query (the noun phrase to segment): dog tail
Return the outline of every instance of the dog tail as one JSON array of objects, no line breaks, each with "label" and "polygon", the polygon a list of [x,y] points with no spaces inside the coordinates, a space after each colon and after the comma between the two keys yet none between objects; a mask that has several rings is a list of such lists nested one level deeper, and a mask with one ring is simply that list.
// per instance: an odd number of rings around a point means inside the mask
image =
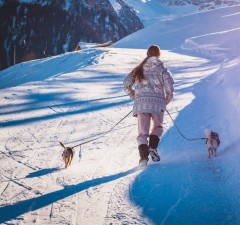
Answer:
[{"label": "dog tail", "polygon": [[207,129],[205,129],[204,132],[207,138],[209,139],[211,134],[211,131]]}]

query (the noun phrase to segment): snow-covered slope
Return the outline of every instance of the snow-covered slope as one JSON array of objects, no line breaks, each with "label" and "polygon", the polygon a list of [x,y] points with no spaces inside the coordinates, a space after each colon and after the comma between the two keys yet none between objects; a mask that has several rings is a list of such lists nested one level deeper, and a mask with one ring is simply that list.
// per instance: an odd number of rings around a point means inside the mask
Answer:
[{"label": "snow-covered slope", "polygon": [[229,7],[218,9],[213,11],[209,11],[181,17],[174,20],[161,22],[148,27],[124,38],[115,44],[116,47],[139,48],[145,48],[154,43],[160,45],[161,48],[175,50],[173,49],[186,48],[199,50],[195,48],[202,42],[209,44],[208,49],[214,49],[221,51],[221,49],[217,47],[218,45],[224,47],[224,51],[232,48],[234,51],[238,51],[238,43],[237,39],[240,26],[240,6],[235,6],[233,7]]},{"label": "snow-covered slope", "polygon": [[[151,25],[160,21],[169,20],[183,15],[195,13],[199,11],[214,9],[222,7],[230,6],[236,4],[240,4],[240,0],[233,0],[235,1],[229,0],[220,1],[210,0],[193,1],[185,0],[123,0],[126,4],[132,7],[136,12],[138,16],[141,20],[145,26],[145,27]],[[121,7],[118,2],[118,0],[110,0],[117,13]]]},{"label": "snow-covered slope", "polygon": [[[133,0],[125,0],[125,2],[133,8],[143,23],[145,27],[157,22],[161,20],[169,20],[174,18],[180,16],[198,11],[198,7],[193,5],[181,5],[183,6],[175,5],[169,6],[168,4],[158,0],[145,1]],[[116,0],[110,0],[116,11],[118,11],[120,6],[119,5]]]},{"label": "snow-covered slope", "polygon": [[[147,28],[117,43],[115,48],[89,49],[19,64],[0,72],[0,129],[0,224],[82,224],[86,225],[99,224],[176,224],[180,225],[191,224],[197,225],[230,224],[240,224],[239,168],[240,144],[239,126],[240,122],[240,80],[239,73],[240,65],[239,48],[234,47],[234,41],[239,38],[239,7],[231,7],[223,10],[215,10],[210,13],[201,13],[152,26],[157,29]],[[132,102],[123,91],[122,81],[127,73],[145,58],[147,45],[157,43],[165,49],[170,46],[174,51],[162,50],[161,57],[167,67],[172,71],[175,82],[175,97],[167,108],[180,130],[189,138],[203,137],[205,128],[212,129],[220,134],[221,143],[217,157],[208,159],[205,141],[187,141],[178,132],[170,118],[166,115],[164,124],[165,130],[159,148],[161,163],[150,162],[147,168],[138,168],[138,153],[136,141],[137,127],[135,118],[129,116],[105,136],[76,148],[73,163],[68,169],[64,169],[60,140],[68,146],[73,146],[90,140],[107,131],[132,110]],[[208,20],[208,24],[202,25],[196,22]],[[170,29],[159,29],[163,26]],[[219,21],[213,23],[213,18]]]}]

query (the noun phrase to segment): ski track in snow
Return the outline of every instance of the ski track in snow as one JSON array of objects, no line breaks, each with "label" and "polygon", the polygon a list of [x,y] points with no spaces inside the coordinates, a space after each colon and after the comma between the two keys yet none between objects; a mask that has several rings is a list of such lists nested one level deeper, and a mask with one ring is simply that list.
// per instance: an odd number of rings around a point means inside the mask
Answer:
[{"label": "ski track in snow", "polygon": [[[122,81],[125,75],[145,57],[145,50],[110,49],[91,57],[91,63],[80,64],[79,69],[76,57],[74,57],[76,71],[63,70],[60,75],[43,80],[23,84],[19,86],[3,89],[1,108],[1,132],[0,197],[1,201],[0,214],[0,224],[137,224],[240,224],[240,196],[238,192],[240,184],[235,182],[235,177],[239,176],[239,169],[225,167],[225,161],[229,159],[234,163],[238,159],[230,157],[231,152],[225,157],[224,152],[220,149],[218,158],[207,159],[207,151],[204,142],[186,142],[177,132],[167,114],[164,122],[165,130],[160,146],[161,163],[151,163],[147,168],[138,168],[138,153],[136,141],[137,126],[136,119],[129,116],[111,132],[104,137],[82,146],[82,159],[78,158],[80,147],[75,148],[74,162],[68,169],[64,169],[59,141],[64,142],[68,147],[93,138],[98,134],[107,131],[130,111],[132,103],[123,92]],[[202,137],[204,128],[215,126],[214,121],[215,109],[209,107],[211,102],[206,98],[211,82],[211,77],[219,70],[220,66],[205,59],[163,51],[162,58],[174,75],[176,96],[168,108],[172,116],[187,136]],[[230,122],[225,119],[216,129],[222,131],[221,135],[225,137],[224,128]],[[204,89],[206,96],[200,96]]]}]

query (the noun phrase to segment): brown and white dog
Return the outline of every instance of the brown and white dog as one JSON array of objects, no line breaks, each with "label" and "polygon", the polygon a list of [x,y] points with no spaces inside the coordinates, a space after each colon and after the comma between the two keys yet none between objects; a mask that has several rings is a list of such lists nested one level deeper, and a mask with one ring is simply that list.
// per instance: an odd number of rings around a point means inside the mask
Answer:
[{"label": "brown and white dog", "polygon": [[220,141],[218,133],[211,131],[210,131],[207,129],[205,129],[204,132],[207,138],[206,144],[207,146],[208,151],[208,155],[209,159],[212,155],[216,156],[217,154],[217,150],[220,144]]},{"label": "brown and white dog", "polygon": [[63,143],[61,141],[60,144],[64,149],[63,154],[62,154],[65,165],[65,169],[66,168],[71,165],[72,160],[74,155],[74,151],[73,148],[69,147],[65,147]]}]

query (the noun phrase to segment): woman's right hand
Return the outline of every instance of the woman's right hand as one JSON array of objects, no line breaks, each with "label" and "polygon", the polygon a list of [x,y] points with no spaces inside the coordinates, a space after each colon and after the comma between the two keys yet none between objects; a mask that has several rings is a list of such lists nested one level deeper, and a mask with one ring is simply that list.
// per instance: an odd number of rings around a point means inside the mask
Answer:
[{"label": "woman's right hand", "polygon": [[168,105],[171,100],[170,98],[166,97],[165,100],[165,104]]}]

